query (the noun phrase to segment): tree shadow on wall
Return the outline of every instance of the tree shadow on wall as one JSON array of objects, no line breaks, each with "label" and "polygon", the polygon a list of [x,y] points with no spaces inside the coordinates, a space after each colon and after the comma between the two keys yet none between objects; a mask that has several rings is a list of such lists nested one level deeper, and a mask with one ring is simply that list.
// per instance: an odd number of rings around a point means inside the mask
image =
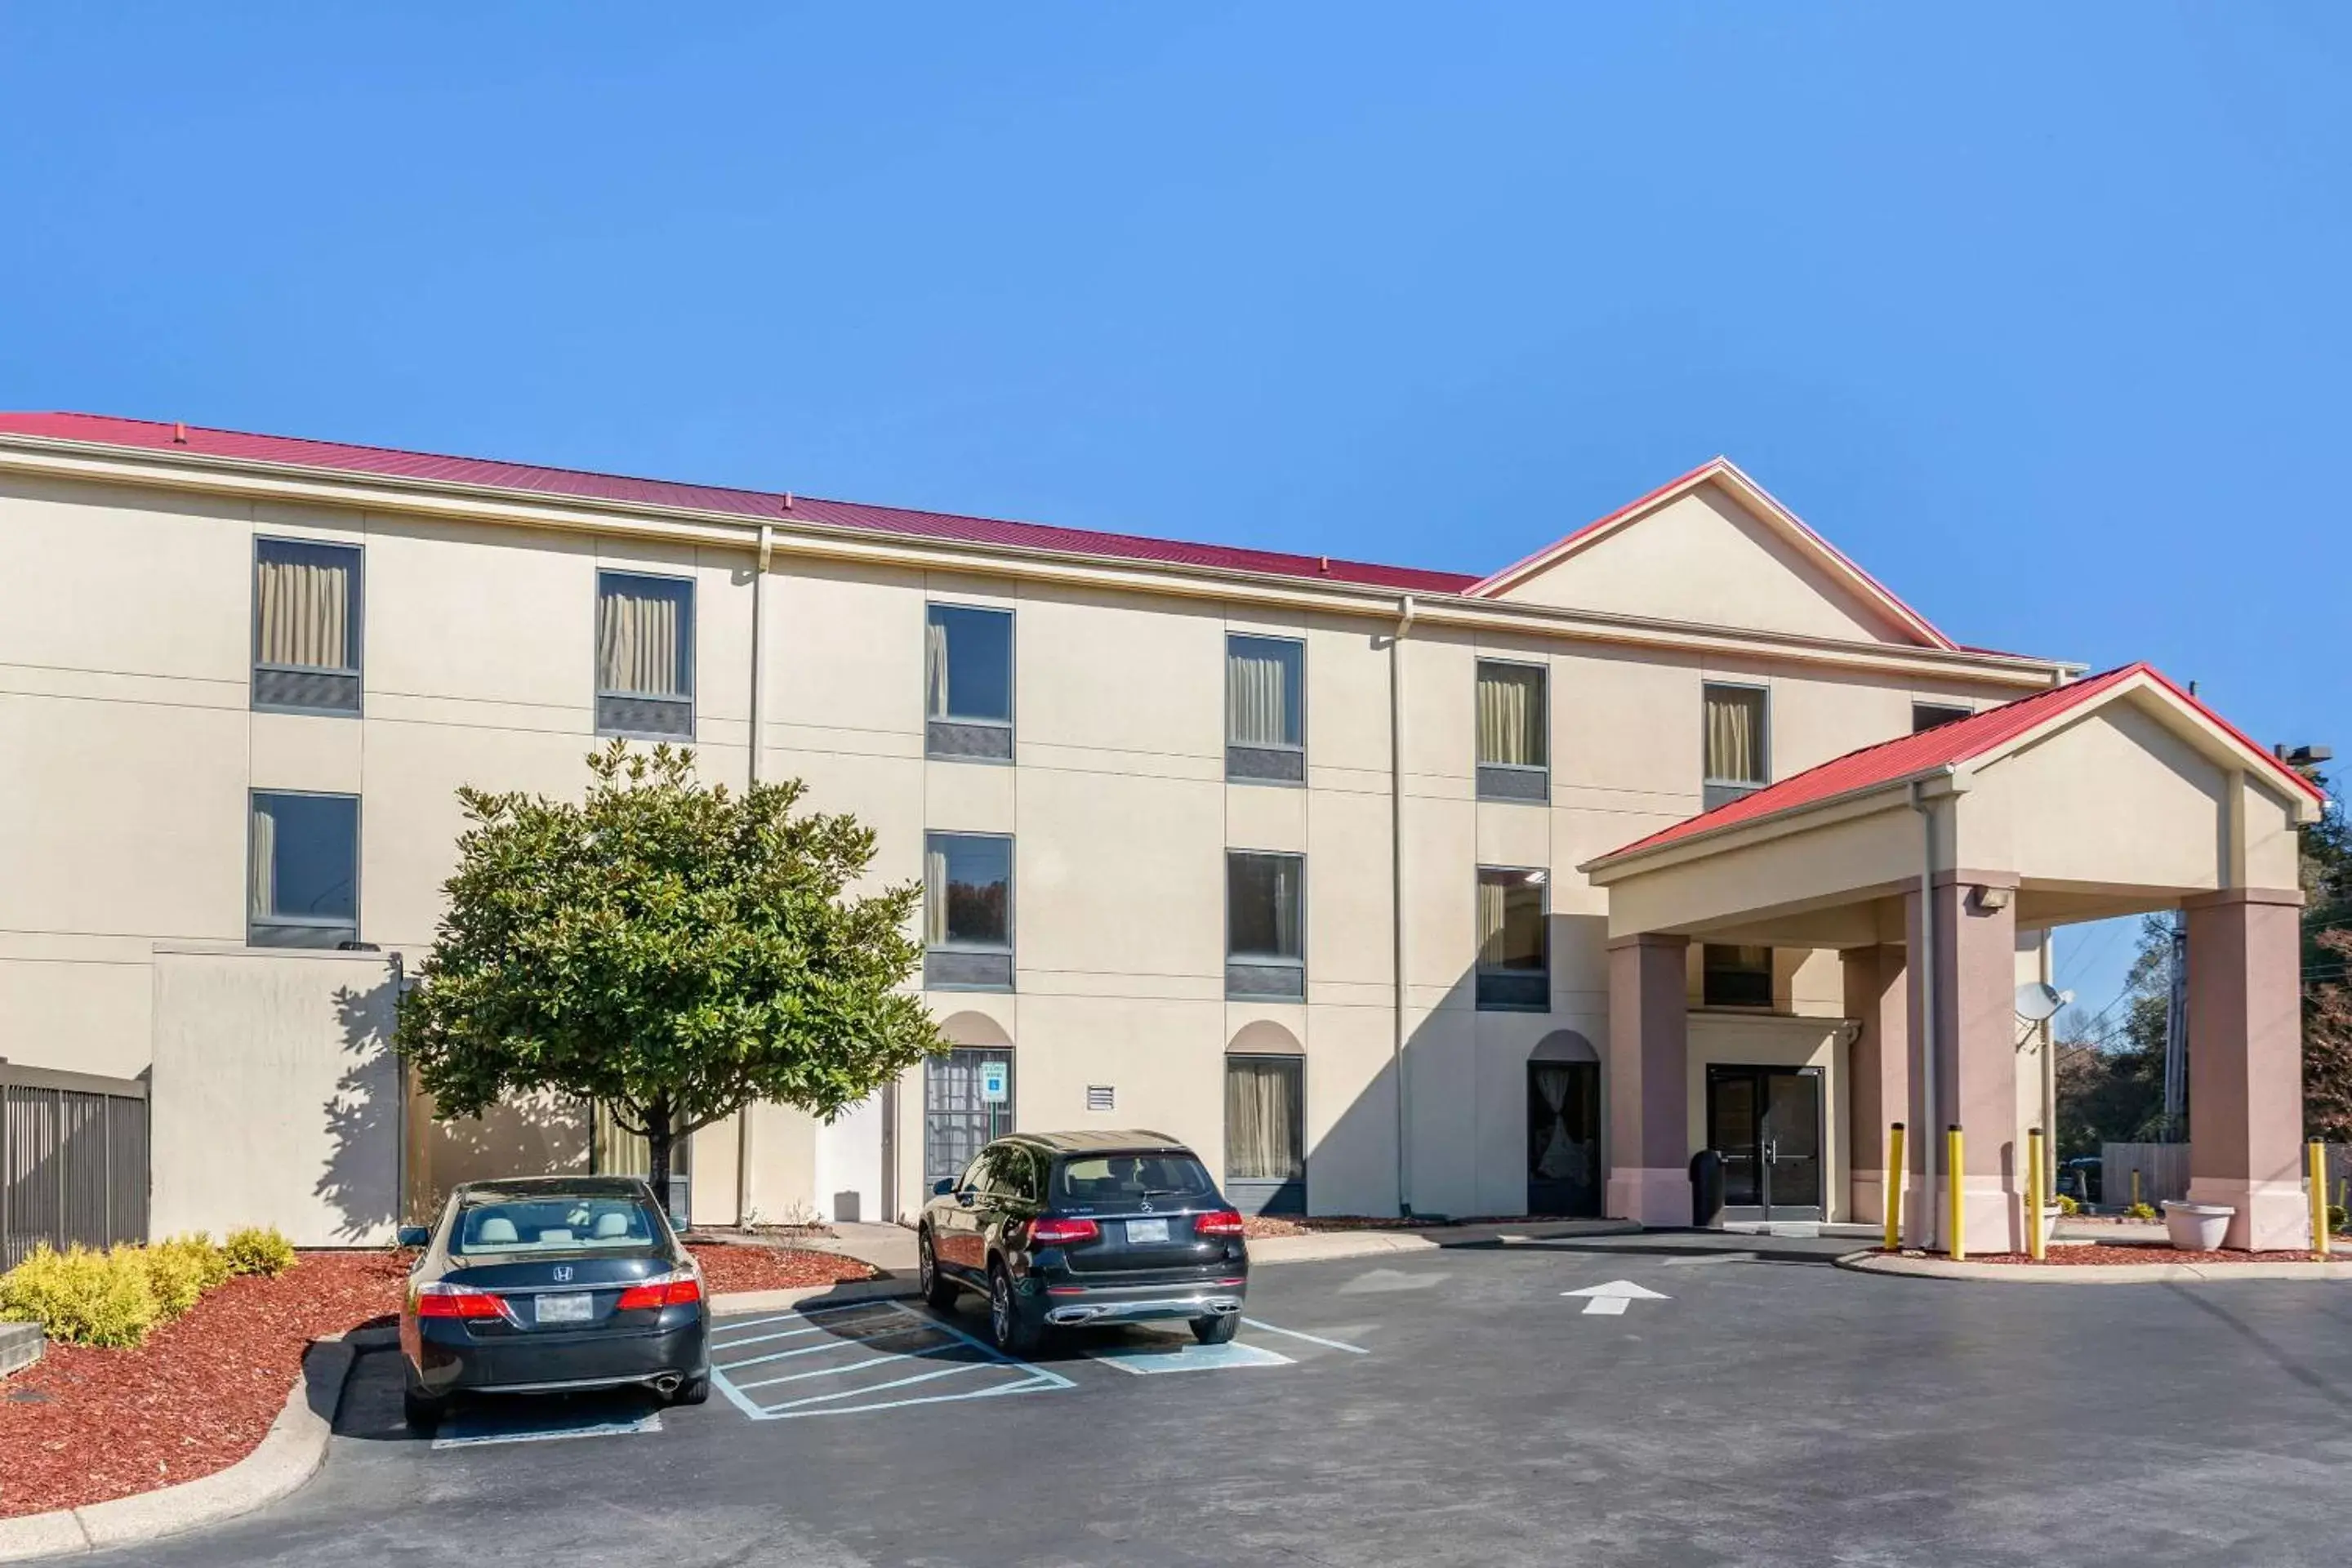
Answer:
[{"label": "tree shadow on wall", "polygon": [[398,1215],[402,1126],[399,1107],[400,1067],[389,1043],[399,985],[397,970],[388,964],[380,982],[364,989],[340,986],[333,994],[344,1064],[323,1111],[331,1147],[324,1168],[314,1185],[314,1195],[334,1212],[333,1235],[353,1245],[384,1242]]}]

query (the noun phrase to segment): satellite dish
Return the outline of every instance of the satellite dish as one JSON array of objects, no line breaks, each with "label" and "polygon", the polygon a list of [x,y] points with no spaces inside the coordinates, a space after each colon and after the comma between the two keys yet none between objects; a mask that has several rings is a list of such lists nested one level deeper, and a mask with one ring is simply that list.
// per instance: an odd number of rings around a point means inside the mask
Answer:
[{"label": "satellite dish", "polygon": [[2049,1019],[2074,999],[2074,992],[2060,990],[2043,982],[2029,982],[2017,986],[2015,994],[2015,1011],[2021,1018],[2037,1023]]}]

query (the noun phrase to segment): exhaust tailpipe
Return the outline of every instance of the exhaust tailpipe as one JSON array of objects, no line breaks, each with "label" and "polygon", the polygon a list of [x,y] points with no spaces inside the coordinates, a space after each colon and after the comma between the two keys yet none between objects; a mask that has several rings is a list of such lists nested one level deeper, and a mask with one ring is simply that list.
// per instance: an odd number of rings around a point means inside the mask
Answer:
[{"label": "exhaust tailpipe", "polygon": [[675,1394],[682,1383],[681,1377],[674,1373],[665,1373],[652,1380],[651,1386],[657,1394],[666,1398]]}]

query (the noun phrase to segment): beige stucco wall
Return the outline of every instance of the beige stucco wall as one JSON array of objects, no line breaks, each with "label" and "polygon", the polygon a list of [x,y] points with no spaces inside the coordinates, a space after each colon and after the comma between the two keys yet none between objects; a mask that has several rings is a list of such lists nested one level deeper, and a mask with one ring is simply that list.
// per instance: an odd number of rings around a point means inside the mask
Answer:
[{"label": "beige stucco wall", "polygon": [[383,1245],[400,1216],[403,1124],[399,1070],[388,1048],[397,983],[397,969],[382,956],[205,947],[160,949],[152,959],[154,1030],[151,1103],[152,1234],[159,1237],[208,1229],[216,1238],[242,1226],[275,1226],[299,1246]]},{"label": "beige stucco wall", "polygon": [[[1321,1212],[1389,1212],[1397,1204],[1388,649],[1383,627],[1360,616],[893,566],[781,561],[769,577],[762,773],[806,780],[813,806],[853,811],[877,833],[877,883],[916,879],[927,827],[1016,834],[1017,992],[934,1000],[992,1019],[1016,1052],[1019,1125],[1151,1124],[1223,1161],[1223,1054],[1244,1026],[1275,1019],[1306,1056],[1310,1203]],[[0,822],[40,826],[0,834],[0,1011],[12,1058],[125,1076],[155,1061],[154,944],[243,941],[247,791],[329,789],[362,796],[360,936],[416,962],[429,944],[460,818],[457,785],[577,794],[593,737],[593,579],[600,563],[694,580],[698,754],[705,776],[735,783],[750,773],[751,552],[494,525],[0,478],[0,754],[37,763],[0,768]],[[1524,1205],[1525,1057],[1553,1028],[1606,1039],[1609,899],[1574,866],[1698,808],[1701,687],[1720,678],[1769,688],[1776,774],[1907,729],[1914,697],[1994,701],[2014,689],[1960,671],[1923,684],[1763,656],[1735,658],[1423,625],[1404,643],[1407,1046],[1413,1200],[1424,1211],[1507,1214]],[[257,532],[349,541],[365,548],[364,719],[253,714],[247,707],[251,552]],[[1576,591],[1621,610],[1877,638],[1819,579],[1703,503],[1644,544]],[[1017,614],[1016,765],[930,763],[922,756],[922,622],[928,598],[1011,607]],[[1288,849],[1307,855],[1309,997],[1303,1005],[1244,1005],[1223,997],[1223,849]],[[1308,777],[1302,789],[1224,784],[1223,638],[1229,628],[1302,637],[1307,644]],[[1475,866],[1541,867],[1551,873],[1552,1013],[1481,1014],[1472,1005]],[[1481,655],[1539,662],[1549,670],[1552,800],[1544,806],[1474,800],[1474,665]],[[773,1107],[751,1114],[751,1207],[772,1218],[822,1208],[885,1143],[881,1105],[827,1129]],[[512,1160],[575,1161],[585,1139],[574,1118],[520,1113],[439,1134],[425,1161],[435,1185]],[[887,1131],[900,1212],[921,1193],[921,1071],[901,1085]],[[730,1122],[697,1139],[697,1214],[732,1214],[737,1131]],[[1790,955],[1781,990],[1794,1012],[1834,1012],[1835,970]],[[1698,579],[1671,605],[1643,598],[1694,555],[1747,562],[1745,583]],[[1087,1087],[1112,1084],[1118,1110],[1087,1113]]]}]

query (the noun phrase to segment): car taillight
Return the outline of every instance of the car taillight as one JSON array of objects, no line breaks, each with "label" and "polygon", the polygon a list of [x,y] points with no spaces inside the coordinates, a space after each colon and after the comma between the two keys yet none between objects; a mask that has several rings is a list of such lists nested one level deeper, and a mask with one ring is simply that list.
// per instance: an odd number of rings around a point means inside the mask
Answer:
[{"label": "car taillight", "polygon": [[623,1291],[616,1304],[615,1310],[626,1310],[692,1304],[701,1300],[701,1288],[698,1276],[688,1272],[657,1277],[630,1287]]},{"label": "car taillight", "polygon": [[1244,1234],[1244,1220],[1236,1210],[1227,1209],[1200,1215],[1194,1221],[1194,1233],[1197,1237],[1239,1237]]},{"label": "car taillight", "polygon": [[1059,1246],[1067,1246],[1098,1239],[1101,1234],[1097,1223],[1090,1218],[1042,1216],[1030,1221],[1028,1233],[1031,1247],[1038,1248]]},{"label": "car taillight", "polygon": [[503,1314],[503,1299],[495,1293],[459,1285],[435,1283],[420,1287],[416,1311],[420,1318],[473,1320],[498,1318]]}]

